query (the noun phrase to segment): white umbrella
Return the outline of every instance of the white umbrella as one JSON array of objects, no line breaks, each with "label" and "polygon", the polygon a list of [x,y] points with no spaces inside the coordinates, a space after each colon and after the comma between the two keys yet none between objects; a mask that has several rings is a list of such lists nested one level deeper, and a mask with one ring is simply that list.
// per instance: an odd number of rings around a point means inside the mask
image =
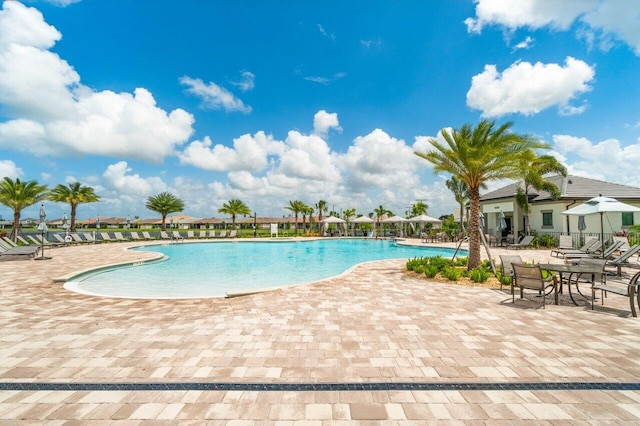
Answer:
[{"label": "white umbrella", "polygon": [[605,213],[612,212],[640,212],[640,208],[621,202],[613,198],[605,197],[601,196],[595,197],[580,205],[565,211],[561,214],[583,216],[593,214],[600,214],[601,234],[601,241],[604,247],[604,234],[603,217]]},{"label": "white umbrella", "polygon": [[423,214],[416,216],[408,219],[409,222],[424,223],[429,223],[440,224],[443,222],[442,221],[436,218]]},{"label": "white umbrella", "polygon": [[361,216],[351,221],[351,223],[360,223],[358,224],[367,223],[373,223],[374,221],[373,219],[367,216]]},{"label": "white umbrella", "polygon": [[498,221],[497,230],[500,231],[501,231],[507,228],[507,225],[504,213],[501,210],[498,217]]}]

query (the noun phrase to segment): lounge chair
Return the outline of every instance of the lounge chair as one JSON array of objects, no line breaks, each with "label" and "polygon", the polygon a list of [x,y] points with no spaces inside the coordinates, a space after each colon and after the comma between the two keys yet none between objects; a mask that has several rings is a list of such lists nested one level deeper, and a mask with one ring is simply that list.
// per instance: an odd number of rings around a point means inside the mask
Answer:
[{"label": "lounge chair", "polygon": [[[512,264],[522,264],[523,261],[520,255],[500,255],[501,267],[501,272],[503,276],[511,277],[513,281],[514,274]],[[500,280],[500,289],[502,289],[503,284]]]},{"label": "lounge chair", "polygon": [[220,233],[219,238],[226,238],[227,236],[227,232],[226,230],[222,230]]},{"label": "lounge chair", "polygon": [[205,230],[200,230],[199,233],[198,238],[203,239],[203,238],[207,238],[207,234]]},{"label": "lounge chair", "polygon": [[532,243],[535,237],[536,236],[526,236],[518,243],[512,244],[508,244],[506,248],[509,249],[513,248],[518,249],[525,248],[529,247]]},{"label": "lounge chair", "polygon": [[21,242],[24,245],[31,245],[32,243],[26,240],[26,239],[19,235],[16,236],[17,240]]},{"label": "lounge chair", "polygon": [[96,242],[96,240],[91,232],[85,232],[81,234],[87,242],[94,243]]},{"label": "lounge chair", "polygon": [[137,231],[133,231],[131,232],[130,233],[131,239],[140,241],[141,239]]},{"label": "lounge chair", "polygon": [[623,252],[629,249],[630,247],[629,241],[627,237],[625,236],[613,236],[612,238],[614,242],[617,241],[623,243],[619,246],[618,251]]},{"label": "lounge chair", "polygon": [[103,241],[108,242],[113,241],[115,240],[112,240],[108,232],[100,232],[100,236]]},{"label": "lounge chair", "polygon": [[171,238],[167,232],[165,231],[160,231],[160,238],[164,240],[167,239],[171,239]]},{"label": "lounge chair", "polygon": [[75,233],[71,233],[69,234],[75,243],[88,243],[89,241],[81,237],[79,234]]},{"label": "lounge chair", "polygon": [[35,257],[40,247],[31,245],[27,246],[12,246],[8,244],[4,241],[0,239],[0,256],[31,256]]},{"label": "lounge chair", "polygon": [[150,240],[154,239],[149,233],[148,231],[142,231],[142,235],[145,240]]},{"label": "lounge chair", "polygon": [[[562,256],[563,258],[567,254],[575,254],[586,253],[591,252],[591,249],[595,247],[600,241],[598,237],[588,237],[583,246],[578,249],[566,249],[562,250],[558,249],[554,251],[557,257]],[[598,250],[600,247],[598,245]]]},{"label": "lounge chair", "polygon": [[615,266],[617,270],[617,275],[621,276],[622,272],[621,269],[624,265],[624,267],[632,267],[636,268],[640,267],[638,264],[633,264],[629,263],[629,260],[632,256],[640,251],[640,245],[637,244],[632,246],[627,250],[621,253],[618,257],[608,260],[606,264],[608,266]]},{"label": "lounge chair", "polygon": [[209,234],[208,237],[211,238],[217,238],[216,231],[214,230],[209,230]]},{"label": "lounge chair", "polygon": [[190,239],[195,239],[194,231],[190,230],[188,230],[187,233],[187,238]]},{"label": "lounge chair", "polygon": [[516,264],[512,264],[514,275],[511,286],[512,296],[512,302],[515,303],[515,287],[520,287],[520,298],[524,298],[524,289],[537,290],[541,295],[542,303],[542,307],[545,308],[545,290],[550,287],[552,287],[554,291],[554,301],[557,306],[558,302],[558,288],[556,279],[549,280],[545,280],[542,275],[542,271],[539,265],[528,265]]},{"label": "lounge chair", "polygon": [[171,235],[172,240],[180,241],[184,241],[184,237],[179,233],[179,231],[174,230]]},{"label": "lounge chair", "polygon": [[[591,257],[592,258],[596,258],[609,259],[613,257],[613,253],[618,250],[618,249],[623,243],[619,241],[617,241],[612,244],[605,250],[599,253],[595,252],[577,253],[573,253],[565,255],[565,259],[572,259],[587,258]],[[595,247],[601,247],[601,243],[592,246]]]},{"label": "lounge chair", "polygon": [[236,238],[237,236],[237,230],[231,230],[228,236],[228,238]]},{"label": "lounge chair", "polygon": [[[71,241],[67,242],[64,237],[63,237],[59,234],[53,234],[53,238],[56,240],[59,245],[68,245],[72,242]],[[32,239],[37,245],[38,243],[32,236],[28,236],[28,238]]]},{"label": "lounge chair", "polygon": [[[52,243],[49,241],[44,237],[38,234],[36,234],[33,236],[30,235],[26,237],[28,238],[35,244],[33,245],[44,246],[58,246],[62,244],[66,244],[64,241],[60,244],[56,243]],[[58,234],[53,234],[54,236]]]},{"label": "lounge chair", "polygon": [[558,254],[564,250],[574,250],[573,245],[573,240],[571,236],[569,235],[562,235],[560,236],[559,237],[559,242],[558,247],[554,248],[556,249],[551,250],[551,255],[554,255],[555,252],[557,258]]},{"label": "lounge chair", "polygon": [[117,241],[123,241],[121,242],[128,241],[128,239],[124,237],[124,235],[120,232],[114,232],[114,236]]}]

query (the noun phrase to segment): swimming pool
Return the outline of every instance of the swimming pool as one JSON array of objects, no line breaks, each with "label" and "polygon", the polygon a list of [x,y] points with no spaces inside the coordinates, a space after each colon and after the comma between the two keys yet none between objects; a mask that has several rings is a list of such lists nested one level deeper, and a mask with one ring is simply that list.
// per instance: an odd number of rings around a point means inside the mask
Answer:
[{"label": "swimming pool", "polygon": [[130,298],[182,298],[223,297],[229,293],[307,283],[335,276],[362,262],[387,259],[435,256],[452,257],[454,250],[449,248],[417,247],[398,245],[388,240],[337,239],[307,241],[267,242],[224,242],[169,244],[146,246],[132,249],[159,252],[166,256],[166,260],[111,268],[81,275],[66,283],[64,287],[81,293],[104,296]]}]

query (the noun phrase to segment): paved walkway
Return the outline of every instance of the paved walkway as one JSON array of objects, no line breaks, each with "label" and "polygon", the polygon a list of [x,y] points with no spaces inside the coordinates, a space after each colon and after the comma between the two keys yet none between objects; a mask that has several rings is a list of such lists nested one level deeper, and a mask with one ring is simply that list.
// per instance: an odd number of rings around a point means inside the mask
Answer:
[{"label": "paved walkway", "polygon": [[[512,305],[510,292],[429,282],[403,275],[403,261],[383,261],[358,267],[343,276],[316,283],[231,299],[171,300],[132,300],[89,297],[66,291],[51,278],[101,264],[149,258],[149,253],[126,251],[127,243],[58,248],[48,252],[52,260],[0,261],[0,424],[15,424],[17,420],[34,424],[169,424],[184,423],[291,424],[416,423],[459,420],[468,423],[587,423],[629,424],[640,422],[640,390],[620,383],[640,384],[640,319],[631,318],[624,298],[611,296],[593,312],[589,305],[550,304],[543,311],[537,301],[518,300]],[[547,251],[519,251],[525,260],[549,260]],[[48,389],[37,384],[68,382],[79,387]],[[135,390],[135,383],[146,389],[165,383],[174,384],[165,390]],[[318,390],[295,390],[316,384],[330,384]],[[119,390],[100,385],[126,383]],[[400,383],[427,385],[403,389]],[[539,387],[518,387],[523,383],[544,384]],[[374,384],[354,391],[358,383]],[[17,384],[33,382],[33,389]],[[211,391],[216,384],[227,385]]]}]

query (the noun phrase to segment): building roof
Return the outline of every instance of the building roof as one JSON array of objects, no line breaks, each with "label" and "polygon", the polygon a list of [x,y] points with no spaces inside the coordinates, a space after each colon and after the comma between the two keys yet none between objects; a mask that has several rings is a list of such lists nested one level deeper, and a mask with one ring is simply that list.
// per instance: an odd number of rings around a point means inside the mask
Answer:
[{"label": "building roof", "polygon": [[[571,175],[564,177],[560,175],[556,175],[545,178],[560,188],[562,199],[582,199],[586,200],[601,195],[618,199],[640,199],[640,188]],[[487,201],[510,198],[514,197],[518,188],[523,184],[519,181],[482,195],[480,201]],[[548,201],[552,199],[548,192],[531,189],[529,193],[530,202]]]}]

